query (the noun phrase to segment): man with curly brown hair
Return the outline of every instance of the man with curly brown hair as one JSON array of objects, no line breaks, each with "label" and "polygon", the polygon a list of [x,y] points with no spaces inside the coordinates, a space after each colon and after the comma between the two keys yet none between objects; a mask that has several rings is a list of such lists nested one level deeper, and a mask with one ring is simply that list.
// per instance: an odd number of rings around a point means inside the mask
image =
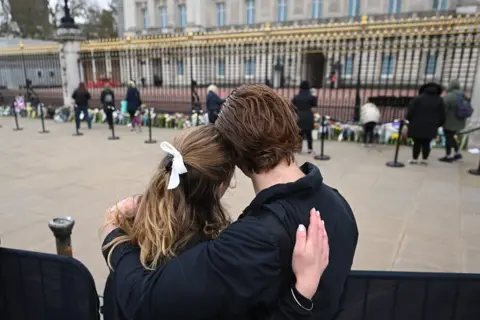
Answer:
[{"label": "man with curly brown hair", "polygon": [[[118,281],[123,284],[118,288],[117,297],[129,298],[118,300],[124,309],[134,310],[146,318],[153,318],[162,314],[167,319],[246,319],[238,315],[250,314],[249,319],[268,319],[280,295],[295,282],[291,264],[296,232],[299,224],[308,225],[309,212],[312,207],[320,212],[324,221],[330,245],[329,264],[322,277],[317,291],[307,306],[298,300],[298,307],[312,313],[310,319],[333,320],[340,310],[345,283],[352,265],[358,237],[358,230],[353,213],[347,202],[338,191],[325,184],[318,168],[314,164],[306,163],[300,167],[295,162],[295,154],[300,151],[301,141],[295,108],[292,103],[265,85],[245,85],[233,91],[226,99],[215,125],[225,141],[235,163],[252,181],[256,196],[237,221],[222,232],[218,239],[202,243],[173,259],[147,275],[139,262],[139,253],[128,246],[118,247],[110,255],[110,261],[114,270],[119,270]],[[300,294],[292,289],[292,295],[295,299]]]}]

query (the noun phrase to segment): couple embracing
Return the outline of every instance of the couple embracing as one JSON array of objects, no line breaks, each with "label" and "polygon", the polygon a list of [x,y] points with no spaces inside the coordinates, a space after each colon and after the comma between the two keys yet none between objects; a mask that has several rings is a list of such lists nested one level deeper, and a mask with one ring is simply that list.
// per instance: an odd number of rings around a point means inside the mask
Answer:
[{"label": "couple embracing", "polygon": [[[116,205],[107,213],[103,231],[104,236],[103,253],[110,270],[105,290],[105,319],[320,319],[334,319],[341,307],[346,280],[351,268],[357,243],[358,231],[353,213],[349,205],[339,192],[325,184],[318,168],[309,162],[299,167],[293,158],[301,147],[295,107],[269,87],[261,85],[246,85],[235,90],[227,97],[215,125],[202,126],[182,133],[170,144],[165,142],[160,145],[167,155],[160,163],[146,190],[139,196],[126,199]],[[236,221],[232,223],[220,200],[229,186],[236,166],[251,179],[256,196]]]}]

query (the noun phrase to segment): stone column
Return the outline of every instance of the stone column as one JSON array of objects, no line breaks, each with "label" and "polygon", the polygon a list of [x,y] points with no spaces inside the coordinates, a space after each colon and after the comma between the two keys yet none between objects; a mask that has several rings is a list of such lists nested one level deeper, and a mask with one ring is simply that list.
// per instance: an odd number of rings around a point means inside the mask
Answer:
[{"label": "stone column", "polygon": [[61,43],[60,52],[60,59],[62,83],[64,103],[65,106],[73,107],[73,102],[71,97],[74,91],[78,86],[80,79],[79,61],[80,43],[83,39],[80,34],[81,33],[70,14],[70,10],[68,7],[68,1],[65,1],[65,6],[64,8],[65,16],[61,19],[61,23],[57,35]]},{"label": "stone column", "polygon": [[[186,0],[187,20],[187,32],[194,32],[201,31],[205,24],[204,18],[205,10],[205,5],[203,0]],[[214,14],[216,15],[216,11]]]},{"label": "stone column", "polygon": [[[477,55],[477,64],[474,81],[474,85],[472,89],[471,104],[474,110],[474,112],[468,123],[467,128],[475,128],[480,126],[480,55]],[[469,147],[480,147],[480,131],[474,131],[469,136]]]},{"label": "stone column", "polygon": [[79,36],[79,29],[73,29],[67,30],[65,29],[59,29],[58,36],[61,39],[60,56],[61,71],[64,103],[65,106],[73,106],[72,97],[73,91],[77,88],[80,81],[80,73],[78,67],[79,55],[81,38]]}]

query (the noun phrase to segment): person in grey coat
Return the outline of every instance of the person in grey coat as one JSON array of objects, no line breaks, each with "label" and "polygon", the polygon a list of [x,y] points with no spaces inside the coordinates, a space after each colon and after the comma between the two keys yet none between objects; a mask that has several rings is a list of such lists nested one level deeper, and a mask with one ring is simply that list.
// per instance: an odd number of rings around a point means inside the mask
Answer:
[{"label": "person in grey coat", "polygon": [[[460,95],[464,96],[464,92],[460,88],[459,80],[452,80],[447,88],[447,93],[444,99],[445,109],[446,113],[445,122],[443,126],[443,130],[445,138],[445,145],[446,153],[445,157],[440,158],[439,161],[451,163],[462,158],[459,150],[459,146],[455,138],[456,134],[465,128],[466,124],[466,119],[461,119],[456,116],[458,105],[458,96]],[[456,152],[452,156],[452,148]]]}]

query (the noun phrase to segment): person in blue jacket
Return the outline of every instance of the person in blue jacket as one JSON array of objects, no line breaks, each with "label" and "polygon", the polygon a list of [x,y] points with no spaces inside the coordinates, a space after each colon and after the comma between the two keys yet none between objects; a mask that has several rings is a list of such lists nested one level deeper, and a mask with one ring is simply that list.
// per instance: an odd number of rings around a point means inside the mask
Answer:
[{"label": "person in blue jacket", "polygon": [[[215,126],[225,144],[233,163],[251,179],[256,196],[243,212],[238,219],[219,234],[218,238],[202,242],[170,259],[150,272],[146,272],[141,262],[141,249],[134,244],[123,243],[103,251],[113,271],[111,280],[115,285],[115,298],[122,309],[130,312],[130,319],[152,319],[161,317],[167,319],[269,319],[274,313],[283,294],[289,290],[295,282],[292,260],[298,224],[309,225],[309,209],[316,208],[321,214],[329,241],[329,263],[319,282],[317,291],[311,299],[310,319],[332,320],[336,318],[342,310],[345,284],[351,269],[358,238],[358,230],[352,210],[348,203],[338,191],[324,183],[321,173],[315,165],[307,163],[299,167],[294,160],[301,147],[301,141],[295,108],[292,103],[267,86],[255,84],[242,86],[234,91],[227,97]],[[123,235],[117,223],[109,223],[109,230],[113,230],[106,237],[104,245]]]},{"label": "person in blue jacket", "polygon": [[126,99],[127,105],[127,112],[129,113],[133,132],[135,129],[135,125],[140,125],[137,121],[137,112],[140,108],[142,104],[139,91],[136,87],[136,85],[134,81],[130,81],[128,86],[125,101]]}]

